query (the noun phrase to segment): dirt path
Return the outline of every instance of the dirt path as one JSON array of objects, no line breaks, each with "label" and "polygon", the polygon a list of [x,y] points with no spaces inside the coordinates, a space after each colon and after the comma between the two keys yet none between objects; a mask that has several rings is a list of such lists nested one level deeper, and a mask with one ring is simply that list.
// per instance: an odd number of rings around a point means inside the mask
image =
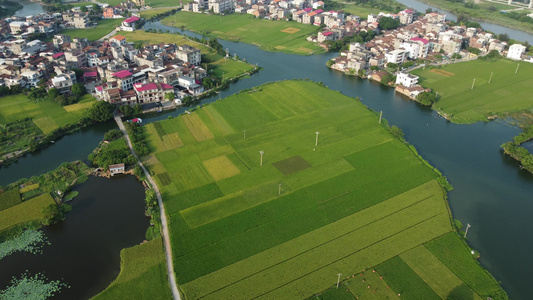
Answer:
[{"label": "dirt path", "polygon": [[173,270],[173,263],[171,247],[169,235],[168,230],[168,225],[165,211],[161,195],[157,185],[147,170],[137,156],[133,149],[132,144],[124,125],[120,117],[116,115],[114,118],[119,128],[123,133],[128,146],[130,148],[131,152],[137,159],[140,166],[145,174],[147,179],[150,183],[156,194],[160,210],[160,214],[162,227],[162,231],[165,249],[167,265],[167,270],[169,281],[174,299],[181,300],[180,294],[176,283],[175,274]]}]

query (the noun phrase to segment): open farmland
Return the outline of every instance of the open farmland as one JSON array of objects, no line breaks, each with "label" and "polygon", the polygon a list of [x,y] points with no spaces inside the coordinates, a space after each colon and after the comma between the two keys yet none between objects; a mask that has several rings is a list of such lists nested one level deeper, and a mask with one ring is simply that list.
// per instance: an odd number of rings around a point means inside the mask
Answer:
[{"label": "open farmland", "polygon": [[91,107],[95,100],[91,95],[84,95],[81,99],[79,103],[61,107],[63,106],[51,100],[35,102],[31,100],[24,94],[17,94],[15,95],[5,96],[0,98],[0,124],[5,124],[21,120],[25,118],[32,118],[33,121],[45,135],[58,128],[66,125],[75,123],[84,116],[86,110]]},{"label": "open farmland", "polygon": [[[175,270],[179,286],[188,299],[288,299],[307,298],[336,284],[337,274],[354,275],[452,231],[449,213],[442,189],[435,179],[439,176],[415,155],[407,145],[395,138],[379,123],[375,114],[353,99],[309,81],[284,81],[245,91],[198,109],[190,114],[147,125],[148,139],[153,154],[144,160],[160,187],[168,216]],[[170,135],[180,139],[173,144],[165,141]],[[320,136],[315,147],[317,130]],[[264,151],[262,166],[260,151]],[[426,285],[432,294],[437,295]]]},{"label": "open farmland", "polygon": [[[471,123],[486,120],[490,116],[508,112],[514,112],[533,108],[533,102],[528,88],[533,84],[533,65],[524,63],[520,64],[517,74],[515,74],[517,67],[517,62],[506,59],[501,59],[493,62],[478,60],[463,63],[449,64],[438,70],[428,68],[424,70],[419,68],[410,73],[420,76],[419,83],[423,86],[438,91],[440,99],[433,107],[445,114],[454,122],[459,123]],[[474,78],[475,82],[474,89],[471,89]],[[491,81],[491,72],[493,73]]]},{"label": "open farmland", "polygon": [[43,208],[51,204],[56,204],[50,194],[43,194],[39,196],[6,209],[0,211],[0,231],[4,230],[13,226],[27,222],[36,220],[40,221],[43,217],[42,212],[41,212]]},{"label": "open farmland", "polygon": [[186,29],[231,41],[238,41],[255,45],[267,51],[277,51],[292,54],[307,55],[325,52],[322,48],[306,40],[307,37],[315,32],[318,27],[295,22],[275,21],[261,19],[257,19],[250,15],[232,14],[221,17],[217,15],[200,14],[191,12],[180,12],[177,14],[163,19],[162,23],[168,25],[178,27],[185,26]]}]

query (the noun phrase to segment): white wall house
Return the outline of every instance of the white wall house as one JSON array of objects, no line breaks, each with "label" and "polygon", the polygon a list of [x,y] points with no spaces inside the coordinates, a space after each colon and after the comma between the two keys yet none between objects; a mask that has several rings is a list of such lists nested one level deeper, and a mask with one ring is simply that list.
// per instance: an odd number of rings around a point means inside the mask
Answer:
[{"label": "white wall house", "polygon": [[401,64],[406,60],[409,53],[409,51],[405,50],[398,49],[389,52],[385,54],[385,56],[387,63],[392,63]]},{"label": "white wall house", "polygon": [[417,84],[418,82],[418,78],[420,77],[407,73],[406,73],[401,72],[397,74],[396,80],[395,84],[400,84],[408,88],[413,86]]},{"label": "white wall house", "polygon": [[526,47],[520,44],[514,44],[509,47],[509,48],[507,56],[509,58],[517,60],[520,60],[522,55],[525,53],[526,49]]}]

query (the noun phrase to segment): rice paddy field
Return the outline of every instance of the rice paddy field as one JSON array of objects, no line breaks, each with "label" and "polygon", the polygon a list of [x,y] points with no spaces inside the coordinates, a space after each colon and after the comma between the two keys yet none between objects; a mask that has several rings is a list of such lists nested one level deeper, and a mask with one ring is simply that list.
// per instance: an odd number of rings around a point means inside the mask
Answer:
[{"label": "rice paddy field", "polygon": [[0,124],[6,124],[26,118],[32,118],[33,121],[44,134],[49,134],[54,130],[65,125],[75,123],[84,116],[86,110],[91,107],[96,100],[90,95],[84,95],[78,103],[66,106],[62,106],[54,101],[48,100],[36,102],[32,101],[25,94],[18,94],[8,96],[0,97]]},{"label": "rice paddy field", "polygon": [[43,217],[42,212],[41,212],[43,208],[51,204],[56,204],[50,194],[46,193],[34,198],[16,205],[0,211],[0,231],[7,229],[16,225],[36,220],[40,221]]},{"label": "rice paddy field", "polygon": [[[493,62],[489,61],[476,60],[462,63],[450,64],[440,68],[431,68],[413,70],[411,73],[420,77],[419,82],[422,86],[433,89],[439,93],[440,100],[434,104],[434,108],[446,114],[451,121],[458,123],[472,123],[485,120],[489,117],[504,113],[521,111],[533,108],[533,102],[528,88],[533,85],[533,64],[520,63],[507,59],[500,59]],[[475,77],[474,89],[472,88]]]},{"label": "rice paddy field", "polygon": [[[198,109],[191,113],[145,126],[152,154],[143,160],[150,169],[162,193],[169,222],[175,271],[180,288],[187,299],[287,299],[308,298],[335,285],[338,273],[351,276],[388,261],[451,232],[452,228],[444,191],[437,181],[437,173],[420,160],[406,144],[395,138],[378,121],[378,117],[356,100],[308,81],[286,81],[269,84],[242,92]],[[471,255],[459,251],[457,255]]]},{"label": "rice paddy field", "polygon": [[121,270],[119,275],[115,281],[105,290],[92,299],[96,300],[111,299],[168,299],[172,298],[170,291],[166,269],[165,257],[162,242],[160,238],[155,239],[121,251]]},{"label": "rice paddy field", "polygon": [[23,94],[0,97],[0,124],[4,124],[30,117],[43,133],[47,134],[60,127],[76,122],[83,117],[86,110],[91,107],[96,100],[90,95],[83,96],[79,103],[66,106],[62,106],[59,104],[50,100],[35,102],[31,100]]},{"label": "rice paddy field", "polygon": [[306,40],[308,36],[313,34],[317,30],[316,26],[308,25],[295,22],[275,21],[261,19],[257,19],[250,15],[232,14],[223,16],[204,14],[189,12],[182,12],[168,17],[162,20],[162,24],[178,27],[184,26],[189,30],[231,41],[238,41],[255,45],[266,51],[281,52],[292,54],[306,55],[322,53],[325,51],[322,48]]}]

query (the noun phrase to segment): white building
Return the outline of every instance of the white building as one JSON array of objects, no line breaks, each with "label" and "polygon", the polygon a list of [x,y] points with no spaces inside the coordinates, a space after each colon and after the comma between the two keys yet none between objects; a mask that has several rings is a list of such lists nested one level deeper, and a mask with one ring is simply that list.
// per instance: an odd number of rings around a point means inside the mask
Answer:
[{"label": "white building", "polygon": [[396,80],[395,84],[400,84],[408,88],[413,86],[417,84],[418,82],[418,78],[420,77],[407,73],[406,73],[401,72],[397,74]]},{"label": "white building", "polygon": [[525,53],[526,49],[526,47],[520,44],[514,44],[509,47],[509,48],[507,56],[509,58],[517,60],[520,60],[522,55]]},{"label": "white building", "polygon": [[389,63],[401,64],[407,59],[409,52],[410,51],[399,49],[388,52],[388,53],[385,54],[385,58],[388,64]]},{"label": "white building", "polygon": [[401,43],[400,48],[402,48],[408,51],[408,57],[411,59],[417,59],[420,55],[420,46],[418,43],[411,41],[408,41]]}]

